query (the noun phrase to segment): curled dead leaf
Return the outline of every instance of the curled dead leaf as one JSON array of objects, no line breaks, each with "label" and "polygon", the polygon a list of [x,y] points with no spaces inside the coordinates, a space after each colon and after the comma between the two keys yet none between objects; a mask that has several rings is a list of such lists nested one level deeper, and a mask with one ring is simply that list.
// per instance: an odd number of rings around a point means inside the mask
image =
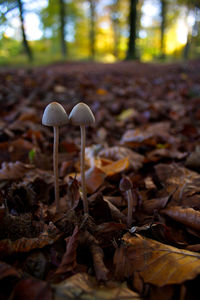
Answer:
[{"label": "curled dead leaf", "polygon": [[62,233],[61,235],[54,225],[53,228],[49,228],[53,226],[50,225],[45,232],[41,233],[37,238],[21,238],[14,241],[12,241],[9,239],[5,239],[0,241],[0,254],[3,256],[8,256],[17,253],[23,253],[28,252],[34,249],[42,248],[48,245],[52,244],[61,237]]},{"label": "curled dead leaf", "polygon": [[113,286],[113,284],[104,286],[98,284],[95,278],[85,273],[79,273],[63,281],[59,284],[53,286],[55,290],[54,293],[54,300],[69,299],[78,299],[82,300],[86,299],[91,300],[117,300],[115,299],[126,300],[128,299],[133,300],[141,300],[140,295],[135,292],[131,291],[125,284],[118,283]]},{"label": "curled dead leaf", "polygon": [[67,243],[66,250],[65,254],[64,254],[61,262],[58,268],[55,273],[57,275],[66,274],[66,273],[71,271],[75,268],[77,263],[76,260],[76,249],[77,251],[79,232],[78,227],[77,225],[74,229],[72,236],[68,237],[70,238],[65,239]]},{"label": "curled dead leaf", "polygon": [[163,210],[162,209],[162,213],[170,217],[176,221],[181,223],[195,230],[200,231],[200,211],[197,211],[192,208],[184,208],[177,206],[172,206],[174,207],[169,207]]},{"label": "curled dead leaf", "polygon": [[139,235],[132,236],[128,233],[123,236],[123,240],[125,244],[121,246],[116,250],[114,258],[115,270],[116,277],[122,279],[131,276],[136,272],[140,272],[138,273],[145,283],[149,283],[160,287],[163,286],[173,284],[179,284],[192,279],[200,274],[200,254],[193,252],[176,248],[165,244],[160,243],[154,240],[143,237]]},{"label": "curled dead leaf", "polygon": [[35,167],[32,165],[25,164],[21,162],[17,161],[13,163],[12,162],[6,163],[8,162],[3,162],[1,166],[0,173],[0,180],[4,180],[19,179],[23,178],[24,174]]}]

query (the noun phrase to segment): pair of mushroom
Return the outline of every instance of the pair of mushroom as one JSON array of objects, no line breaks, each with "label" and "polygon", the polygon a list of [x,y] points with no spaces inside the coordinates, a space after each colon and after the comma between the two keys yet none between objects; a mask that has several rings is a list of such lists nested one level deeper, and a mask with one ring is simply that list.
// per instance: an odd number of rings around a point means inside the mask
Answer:
[{"label": "pair of mushroom", "polygon": [[83,196],[83,200],[84,212],[88,214],[88,207],[86,187],[85,178],[85,135],[86,137],[85,130],[85,126],[90,125],[95,122],[94,116],[89,106],[84,103],[78,103],[72,110],[68,118],[68,116],[63,106],[56,102],[52,102],[45,108],[42,119],[42,124],[48,126],[53,126],[54,130],[54,140],[53,155],[54,177],[55,192],[56,212],[60,211],[59,191],[58,174],[58,153],[59,131],[59,126],[65,125],[68,121],[68,119],[71,123],[75,125],[79,125],[81,130],[81,183]]}]

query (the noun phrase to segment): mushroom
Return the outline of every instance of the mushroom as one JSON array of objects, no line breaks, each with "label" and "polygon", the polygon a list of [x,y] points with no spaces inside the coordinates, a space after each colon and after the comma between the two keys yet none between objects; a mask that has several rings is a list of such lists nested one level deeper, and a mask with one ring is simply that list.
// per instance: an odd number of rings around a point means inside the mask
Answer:
[{"label": "mushroom", "polygon": [[95,122],[95,118],[89,106],[84,103],[81,102],[76,105],[72,110],[69,116],[69,119],[73,125],[79,125],[81,130],[81,182],[83,197],[83,199],[84,213],[88,213],[88,205],[86,188],[85,177],[85,126],[93,124]]},{"label": "mushroom", "polygon": [[132,219],[133,203],[133,199],[132,192],[131,190],[133,186],[131,181],[128,176],[123,176],[121,180],[120,179],[120,183],[119,187],[121,191],[126,193],[127,198],[128,202],[128,209],[127,222],[127,226],[130,227],[132,223]]},{"label": "mushroom", "polygon": [[68,121],[68,117],[66,112],[62,105],[57,102],[52,102],[45,108],[42,119],[42,124],[48,126],[53,126],[54,132],[54,136],[53,157],[54,177],[55,194],[56,210],[56,212],[59,212],[60,208],[59,193],[58,170],[58,153],[59,133],[59,126],[65,125]]}]

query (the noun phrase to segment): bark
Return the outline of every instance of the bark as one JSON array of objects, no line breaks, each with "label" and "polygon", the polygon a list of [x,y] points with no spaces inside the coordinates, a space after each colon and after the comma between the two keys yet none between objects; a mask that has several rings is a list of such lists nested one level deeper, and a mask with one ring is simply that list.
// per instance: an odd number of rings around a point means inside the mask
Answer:
[{"label": "bark", "polygon": [[27,40],[27,39],[24,26],[24,17],[23,2],[21,0],[17,0],[19,12],[20,14],[21,29],[22,35],[22,39],[24,40],[22,40],[25,51],[29,59],[29,61],[32,61],[33,60],[33,56],[32,51]]},{"label": "bark", "polygon": [[130,5],[129,22],[129,34],[128,49],[126,59],[136,59],[136,42],[137,24],[137,4],[138,0],[130,0]]},{"label": "bark", "polygon": [[95,0],[89,0],[90,8],[90,32],[89,36],[90,44],[90,57],[93,61],[95,58],[95,51],[96,53],[95,48],[95,16],[96,18],[95,9]]},{"label": "bark", "polygon": [[113,52],[114,56],[118,59],[119,55],[119,51],[120,37],[120,31],[119,16],[118,18],[117,14],[119,11],[119,0],[115,0],[114,4],[113,5],[113,17],[112,15],[111,20],[113,25],[114,39],[114,48]]},{"label": "bark", "polygon": [[165,57],[165,37],[166,25],[166,21],[167,5],[167,1],[165,0],[161,0],[161,31],[160,44],[161,58],[164,59]]},{"label": "bark", "polygon": [[60,19],[60,27],[61,43],[61,50],[63,58],[66,58],[67,54],[67,49],[65,39],[65,27],[66,21],[65,23],[66,13],[64,0],[59,0],[60,6],[60,11],[59,15]]}]

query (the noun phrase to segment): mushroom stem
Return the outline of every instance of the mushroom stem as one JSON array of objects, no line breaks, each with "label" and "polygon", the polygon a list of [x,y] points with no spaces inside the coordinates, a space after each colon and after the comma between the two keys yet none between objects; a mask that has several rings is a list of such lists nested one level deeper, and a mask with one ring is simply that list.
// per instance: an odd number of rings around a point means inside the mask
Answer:
[{"label": "mushroom stem", "polygon": [[85,173],[85,135],[86,137],[85,130],[85,125],[81,125],[80,127],[81,131],[81,181],[83,197],[83,201],[84,213],[88,213],[88,209],[87,194],[86,190]]},{"label": "mushroom stem", "polygon": [[127,190],[126,192],[128,200],[128,209],[127,222],[127,226],[130,227],[132,223],[132,219],[133,203],[133,198],[132,194],[131,189]]},{"label": "mushroom stem", "polygon": [[56,211],[58,213],[60,209],[59,196],[59,189],[58,172],[58,151],[59,133],[59,128],[58,126],[54,126],[54,141],[53,156],[54,174],[54,179],[55,193]]}]

